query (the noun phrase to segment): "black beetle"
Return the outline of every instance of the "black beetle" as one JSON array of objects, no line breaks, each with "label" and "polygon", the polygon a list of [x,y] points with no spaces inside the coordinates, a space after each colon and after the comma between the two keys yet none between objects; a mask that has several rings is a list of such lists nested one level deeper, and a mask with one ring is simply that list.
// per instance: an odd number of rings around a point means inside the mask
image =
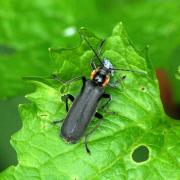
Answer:
[{"label": "black beetle", "polygon": [[[91,66],[93,70],[91,73],[90,81],[85,79],[87,78],[83,77],[82,78],[83,85],[79,94],[75,99],[71,94],[67,94],[65,97],[67,115],[65,118],[61,127],[60,135],[63,139],[69,143],[76,143],[80,138],[84,136],[86,130],[91,120],[94,116],[100,120],[96,126],[88,133],[85,136],[85,144],[86,150],[90,155],[90,151],[87,144],[87,137],[96,130],[99,126],[103,119],[102,115],[96,111],[99,101],[103,98],[107,98],[107,102],[101,107],[104,108],[111,100],[111,95],[106,93],[105,92],[105,87],[109,84],[110,76],[112,76],[114,72],[114,70],[131,71],[131,72],[144,73],[142,72],[132,70],[120,69],[114,69],[111,63],[108,59],[103,59],[103,62],[99,57],[99,53],[101,52],[96,52],[87,40],[85,37],[84,39],[93,51],[95,55],[94,57],[96,57],[99,61],[101,66],[97,67],[96,68],[93,58],[91,62]],[[72,101],[73,103],[70,109],[68,107],[68,99]],[[100,51],[105,41],[103,40],[100,45]],[[54,121],[54,123],[61,122],[59,121]],[[79,78],[75,78],[76,80]]]}]

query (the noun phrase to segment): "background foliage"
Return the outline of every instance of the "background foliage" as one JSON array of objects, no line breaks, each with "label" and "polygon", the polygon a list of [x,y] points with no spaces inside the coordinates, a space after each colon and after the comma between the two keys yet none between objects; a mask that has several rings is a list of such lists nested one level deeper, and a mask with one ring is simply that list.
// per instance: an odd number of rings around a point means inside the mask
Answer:
[{"label": "background foliage", "polygon": [[[71,144],[65,143],[63,139],[59,137],[59,126],[56,127],[51,123],[53,119],[63,119],[66,113],[64,106],[64,101],[58,97],[71,93],[76,96],[83,81],[70,84],[68,87],[63,84],[51,79],[38,78],[38,81],[33,78],[29,78],[37,87],[36,91],[25,96],[30,102],[19,106],[19,110],[23,124],[22,129],[12,136],[11,142],[17,153],[18,163],[16,166],[11,166],[0,174],[0,179],[5,180],[10,180],[15,178],[19,180],[28,179],[64,179],[68,180],[81,179],[124,179],[133,180],[134,178],[152,180],[167,179],[178,180],[180,175],[178,158],[180,153],[178,145],[178,140],[180,136],[180,127],[179,122],[176,122],[165,115],[160,98],[157,80],[149,60],[141,57],[138,52],[134,49],[128,39],[122,23],[118,23],[115,27],[111,36],[107,38],[103,48],[102,58],[110,59],[115,67],[126,67],[144,71],[145,75],[126,72],[116,72],[111,79],[111,83],[123,76],[127,76],[122,84],[118,84],[117,88],[106,87],[106,91],[112,94],[112,100],[105,112],[99,108],[97,111],[103,114],[104,120],[100,127],[89,137],[89,146],[91,150],[91,155],[86,154],[83,137],[77,144]],[[50,50],[56,65],[56,70],[64,80],[79,75],[89,76],[90,69],[86,68],[89,64],[89,60],[93,54],[86,42],[82,41],[81,45],[76,48],[71,49],[59,48]],[[83,28],[79,32],[86,37],[92,46],[96,47],[100,40]],[[140,152],[146,157],[144,161],[139,163],[132,158],[135,149],[143,145],[146,150]],[[95,118],[88,127],[89,132],[94,127],[97,122]],[[139,159],[134,154],[134,158]]]},{"label": "background foliage", "polygon": [[[53,46],[71,47],[79,43],[79,38],[76,32],[79,27],[84,26],[96,33],[101,37],[106,37],[110,34],[113,27],[118,21],[123,21],[130,37],[139,49],[143,49],[146,44],[150,45],[150,56],[155,68],[162,68],[167,71],[171,80],[174,94],[177,102],[180,102],[180,95],[179,93],[180,85],[178,81],[174,76],[177,70],[179,64],[180,50],[180,22],[179,18],[180,12],[180,2],[177,0],[169,0],[165,1],[159,0],[136,1],[114,0],[110,1],[106,0],[81,0],[77,1],[71,0],[63,1],[53,0],[31,0],[33,1],[26,0],[22,2],[15,0],[0,1],[0,71],[1,81],[0,96],[1,100],[0,105],[1,113],[0,156],[1,170],[16,161],[14,152],[8,144],[11,134],[20,128],[20,123],[16,109],[17,105],[25,101],[22,96],[33,89],[21,80],[21,77],[31,75],[49,76],[53,69],[47,49]],[[73,33],[67,33],[71,30]],[[13,157],[11,161],[9,157]]]}]

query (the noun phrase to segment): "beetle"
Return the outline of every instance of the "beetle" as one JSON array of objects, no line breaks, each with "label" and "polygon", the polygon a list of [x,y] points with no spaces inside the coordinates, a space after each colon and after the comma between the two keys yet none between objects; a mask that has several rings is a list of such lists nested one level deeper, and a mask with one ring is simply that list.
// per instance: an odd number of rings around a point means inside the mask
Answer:
[{"label": "beetle", "polygon": [[[66,142],[71,143],[75,143],[81,139],[85,135],[85,139],[84,142],[87,153],[90,154],[90,150],[88,147],[87,139],[89,135],[93,133],[100,125],[103,120],[103,116],[97,112],[97,107],[101,99],[103,98],[107,99],[106,103],[100,108],[103,108],[108,105],[111,100],[111,95],[105,92],[105,88],[109,83],[110,78],[113,74],[115,70],[129,71],[141,73],[142,72],[130,70],[120,69],[114,68],[112,64],[109,60],[105,58],[101,60],[99,56],[100,52],[97,53],[85,37],[84,39],[88,45],[92,50],[94,52],[94,56],[91,62],[92,71],[89,79],[86,79],[83,75],[82,80],[83,84],[79,93],[75,99],[71,94],[65,95],[65,99],[67,115],[63,121],[61,128],[60,135]],[[85,134],[85,133],[87,128],[93,117],[99,118],[99,122],[97,124],[89,133]],[[95,56],[99,61],[101,66],[96,67],[94,60]],[[69,110],[68,104],[68,100],[72,101],[72,105]],[[102,40],[99,49],[100,50],[106,40]],[[54,121],[55,124],[60,121]]]}]

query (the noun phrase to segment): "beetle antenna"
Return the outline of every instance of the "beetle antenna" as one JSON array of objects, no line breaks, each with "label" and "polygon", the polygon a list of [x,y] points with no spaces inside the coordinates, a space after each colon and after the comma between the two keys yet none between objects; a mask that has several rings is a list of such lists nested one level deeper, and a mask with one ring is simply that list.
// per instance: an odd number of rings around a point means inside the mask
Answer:
[{"label": "beetle antenna", "polygon": [[146,73],[139,71],[126,69],[118,68],[113,68],[110,70],[115,70],[126,71],[133,72],[133,73],[146,74]]},{"label": "beetle antenna", "polygon": [[[92,50],[97,58],[101,64],[102,66],[103,64],[97,53],[90,43],[89,42],[84,36],[83,38],[86,42],[88,45]],[[104,39],[101,43],[103,44],[105,40]]]}]

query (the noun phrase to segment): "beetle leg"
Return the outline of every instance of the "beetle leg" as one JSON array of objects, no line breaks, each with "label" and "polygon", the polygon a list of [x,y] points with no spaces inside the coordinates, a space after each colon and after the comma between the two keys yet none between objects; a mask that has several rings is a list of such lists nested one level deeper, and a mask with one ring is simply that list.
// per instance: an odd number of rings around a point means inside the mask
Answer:
[{"label": "beetle leg", "polygon": [[104,93],[102,96],[102,98],[107,98],[108,99],[106,103],[102,106],[100,107],[103,109],[109,104],[112,99],[111,95]]},{"label": "beetle leg", "polygon": [[64,119],[60,119],[62,120],[56,120],[52,122],[50,122],[54,125],[61,123]]},{"label": "beetle leg", "polygon": [[82,80],[83,84],[84,85],[86,81],[86,77],[84,76],[82,76]]},{"label": "beetle leg", "polygon": [[123,88],[123,81],[126,77],[127,76],[122,76],[121,78],[117,80],[113,83],[110,83],[107,85],[113,88],[117,88],[119,83],[120,83]]},{"label": "beetle leg", "polygon": [[[69,109],[68,104],[68,99],[70,99],[72,103],[74,101],[74,97],[70,94],[68,94],[66,95],[61,97],[62,101],[65,96],[66,109],[67,113]],[[55,124],[53,125],[61,123],[64,119],[60,120],[57,120],[52,122],[52,124]]]},{"label": "beetle leg", "polygon": [[100,113],[96,112],[94,116],[100,120],[104,118],[103,117]]},{"label": "beetle leg", "polygon": [[75,77],[65,82],[65,84],[69,84],[76,81],[81,80],[82,76],[79,76]]},{"label": "beetle leg", "polygon": [[99,119],[100,120],[97,124],[90,132],[85,135],[85,139],[84,142],[86,150],[88,154],[91,154],[91,152],[89,148],[88,147],[88,141],[87,140],[90,135],[98,128],[103,121],[103,117],[100,113],[96,112],[95,115],[95,117]]},{"label": "beetle leg", "polygon": [[69,109],[68,104],[68,99],[71,100],[72,103],[74,101],[74,97],[70,94],[66,94],[68,95],[65,95],[65,97],[66,109],[67,113]]},{"label": "beetle leg", "polygon": [[[72,103],[74,101],[74,97],[70,94],[68,94],[66,95],[61,97],[62,101],[65,101],[66,107],[66,109],[67,113],[69,109],[68,104],[68,100],[71,100]],[[83,76],[81,77],[83,82],[83,87],[86,81],[86,78]],[[65,99],[64,100],[64,98],[65,98]]]},{"label": "beetle leg", "polygon": [[67,81],[65,81],[62,79],[56,74],[52,74],[52,76],[50,78],[54,80],[59,82],[59,83],[63,84]]},{"label": "beetle leg", "polygon": [[62,84],[69,84],[76,81],[81,80],[82,76],[78,76],[66,81],[60,78],[58,75],[54,74],[53,73],[52,78]]}]

